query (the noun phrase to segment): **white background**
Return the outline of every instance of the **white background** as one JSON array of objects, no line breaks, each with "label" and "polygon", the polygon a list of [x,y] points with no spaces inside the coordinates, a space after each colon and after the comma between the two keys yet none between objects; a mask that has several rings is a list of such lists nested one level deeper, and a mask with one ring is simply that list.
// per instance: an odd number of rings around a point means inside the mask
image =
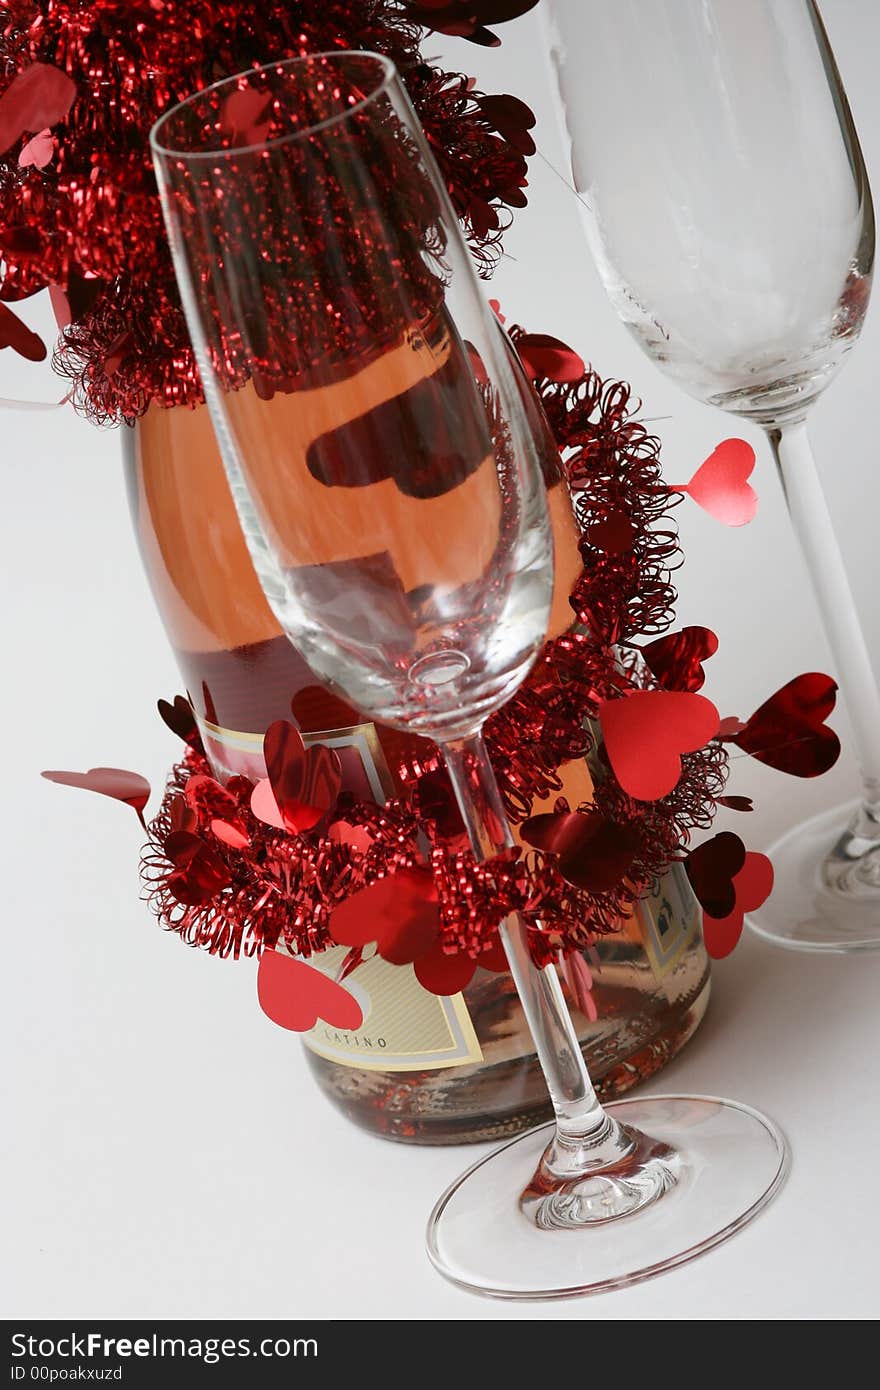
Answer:
[{"label": "white background", "polygon": [[[8,1317],[110,1317],[695,1318],[864,1318],[876,1313],[876,1180],[879,957],[804,958],[748,940],[715,971],[715,996],[698,1038],[649,1088],[727,1093],[770,1111],[791,1137],[795,1167],[785,1191],[753,1227],[702,1261],[638,1288],[596,1299],[522,1308],[482,1302],[448,1286],[430,1269],[422,1248],[423,1221],[440,1190],[479,1151],[404,1148],[362,1135],[322,1101],[308,1076],[297,1040],[270,1025],[256,1007],[252,965],[214,962],[161,933],[136,895],[140,830],[125,807],[40,781],[41,767],[130,766],[160,785],[176,747],[153,708],[181,686],[134,551],[114,433],[97,431],[67,413],[1,413],[4,493],[0,517],[4,594],[2,885],[6,1158],[3,1173],[7,1259],[1,1312]],[[727,714],[744,714],[798,670],[832,668],[765,445],[755,431],[760,516],[745,530],[727,531],[690,506],[679,512],[688,563],[680,578],[680,621],[708,622],[722,638],[706,690]],[[573,197],[545,164],[532,161],[531,207],[518,217],[493,288],[510,319],[569,340],[605,375],[631,379],[663,436],[668,480],[685,478],[723,436],[749,431],[683,396],[642,356],[609,309],[586,254]],[[880,507],[877,438],[880,315],[874,306],[861,343],[815,413],[811,432],[872,650],[880,651],[875,551]],[[825,0],[823,10],[874,181],[880,187],[880,7],[872,0]],[[514,91],[537,109],[539,145],[554,163],[560,159],[534,14],[506,27],[498,52],[429,38],[425,49],[477,74],[485,91]],[[853,794],[854,766],[848,755],[828,778],[802,784],[743,762],[730,786],[760,803],[746,830],[755,849],[800,816]]]}]

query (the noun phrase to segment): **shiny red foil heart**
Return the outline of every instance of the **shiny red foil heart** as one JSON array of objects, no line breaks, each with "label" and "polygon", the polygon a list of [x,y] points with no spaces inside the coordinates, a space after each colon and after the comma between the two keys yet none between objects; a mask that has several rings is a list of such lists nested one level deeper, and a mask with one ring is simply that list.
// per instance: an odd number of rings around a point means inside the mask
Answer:
[{"label": "shiny red foil heart", "polygon": [[823,722],[834,709],[838,686],[828,675],[814,672],[800,675],[779,690],[760,706],[741,729],[730,737],[730,741],[762,763],[794,776],[809,778],[821,775],[833,766],[840,754],[840,744],[837,734]]},{"label": "shiny red foil heart", "polygon": [[614,824],[597,813],[569,812],[544,813],[530,818],[519,828],[522,838],[539,850],[559,855],[558,869],[567,881],[590,892],[601,893],[613,887],[626,875],[641,844],[641,837],[632,827]]},{"label": "shiny red foil heart", "polygon": [[49,770],[41,772],[44,778],[59,784],[92,791],[122,802],[132,807],[143,825],[143,812],[149,798],[151,789],[148,781],[139,774],[124,769],[99,767],[83,773],[68,771]]},{"label": "shiny red foil heart", "polygon": [[723,918],[734,910],[736,899],[734,881],[746,862],[746,848],[739,836],[729,831],[723,831],[691,850],[684,862],[686,871],[695,895],[705,911],[717,918]]},{"label": "shiny red foil heart", "polygon": [[710,629],[700,626],[688,626],[679,631],[659,638],[642,648],[642,656],[658,683],[666,689],[671,690],[695,692],[701,689],[705,681],[705,673],[701,664],[715,654],[718,648],[718,638]]},{"label": "shiny red foil heart", "polygon": [[164,850],[175,867],[167,880],[168,889],[178,901],[190,906],[197,906],[212,899],[231,883],[231,874],[217,849],[191,830],[172,830],[164,841]]},{"label": "shiny red foil heart", "polygon": [[335,908],[330,917],[329,933],[339,945],[363,946],[375,941],[379,953],[385,960],[398,965],[409,963],[424,955],[438,936],[440,920],[436,888],[430,869],[416,867],[389,874],[360,890]]},{"label": "shiny red foil heart", "polygon": [[310,829],[332,808],[338,796],[342,781],[341,762],[335,750],[319,744],[306,748],[299,730],[287,721],[280,720],[272,724],[266,732],[263,745],[268,778],[276,804],[286,827],[298,832]]},{"label": "shiny red foil heart", "polygon": [[0,153],[4,153],[23,135],[33,135],[53,126],[67,115],[77,94],[76,85],[66,73],[50,64],[34,62],[20,70],[0,98]]},{"label": "shiny red foil heart", "polygon": [[725,917],[719,919],[704,911],[703,920],[704,939],[708,954],[714,959],[721,959],[730,954],[739,940],[742,933],[745,913],[757,910],[769,896],[773,888],[774,876],[772,863],[764,854],[748,851],[742,868],[734,879],[735,909]]},{"label": "shiny red foil heart", "polygon": [[158,700],[157,706],[159,714],[166,726],[191,748],[200,753],[204,752],[201,736],[191,704],[183,695],[175,695],[173,704],[163,699]]}]

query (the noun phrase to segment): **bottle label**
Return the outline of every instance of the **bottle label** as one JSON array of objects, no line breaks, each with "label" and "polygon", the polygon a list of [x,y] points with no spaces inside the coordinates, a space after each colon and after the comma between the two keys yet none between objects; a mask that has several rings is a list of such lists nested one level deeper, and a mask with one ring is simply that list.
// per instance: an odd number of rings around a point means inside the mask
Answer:
[{"label": "bottle label", "polygon": [[657,980],[662,981],[675,967],[687,951],[699,931],[700,911],[684,870],[680,864],[674,864],[662,879],[656,892],[642,902],[637,909],[645,951]]},{"label": "bottle label", "polygon": [[[319,742],[337,750],[342,766],[343,785],[358,799],[375,801],[381,805],[394,793],[393,783],[382,753],[375,727],[371,722],[345,728],[302,734],[306,747]],[[267,776],[263,754],[263,734],[228,730],[201,718],[196,718],[209,761],[226,776],[243,775],[254,781]]]},{"label": "bottle label", "polygon": [[[344,982],[361,1005],[364,1021],[360,1029],[347,1033],[320,1022],[302,1037],[306,1046],[329,1061],[364,1069],[400,1071],[428,1070],[480,1062],[483,1055],[462,994],[439,998],[421,987],[411,966],[393,966],[376,956],[360,965]],[[394,785],[372,722],[346,728],[302,734],[306,747],[317,742],[336,749],[341,759],[344,786],[357,798],[383,804],[394,792]],[[199,718],[198,723],[210,762],[227,776],[243,775],[255,781],[265,776],[261,734],[231,731]],[[312,957],[308,963],[333,978],[348,950],[339,946]]]},{"label": "bottle label", "polygon": [[[393,966],[375,955],[346,977],[345,986],[357,998],[365,1017],[360,1029],[343,1032],[321,1021],[301,1037],[307,1048],[328,1060],[361,1069],[391,1071],[422,1071],[481,1062],[483,1054],[462,995],[439,997],[424,990],[417,980],[411,966]],[[310,964],[333,977],[347,952],[340,946],[309,959]]]}]

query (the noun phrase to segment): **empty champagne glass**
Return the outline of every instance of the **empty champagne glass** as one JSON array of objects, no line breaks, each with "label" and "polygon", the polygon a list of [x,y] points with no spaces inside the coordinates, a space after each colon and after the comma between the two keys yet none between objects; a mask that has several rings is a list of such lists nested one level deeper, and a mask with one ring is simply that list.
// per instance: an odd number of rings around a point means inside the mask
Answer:
[{"label": "empty champagne glass", "polygon": [[[263,67],[197,94],[158,121],[151,141],[180,287],[221,451],[258,573],[283,627],[321,678],[339,688],[353,705],[385,723],[434,737],[443,751],[475,855],[481,860],[509,848],[512,838],[480,733],[485,719],[519,686],[544,638],[552,590],[552,548],[544,485],[522,395],[435,165],[392,64],[371,54],[334,53]],[[510,917],[500,931],[556,1111],[557,1122],[521,1137],[476,1164],[439,1202],[429,1223],[428,1253],[444,1275],[469,1288],[502,1296],[544,1297],[616,1287],[690,1259],[738,1230],[770,1199],[786,1171],[786,1143],[773,1124],[744,1105],[694,1096],[625,1101],[602,1111],[593,1091],[554,970],[533,965],[524,924]]]},{"label": "empty champagne glass", "polygon": [[814,0],[545,0],[551,50],[563,107],[575,190],[579,193],[590,247],[611,303],[644,350],[692,396],[762,425],[777,463],[793,525],[805,555],[850,714],[862,778],[861,799],[796,825],[769,849],[777,881],[768,902],[748,919],[757,933],[781,945],[808,950],[862,950],[880,947],[880,693],[808,441],[806,417],[858,338],[868,303],[874,254],[874,219],[869,183],[841,80]]}]

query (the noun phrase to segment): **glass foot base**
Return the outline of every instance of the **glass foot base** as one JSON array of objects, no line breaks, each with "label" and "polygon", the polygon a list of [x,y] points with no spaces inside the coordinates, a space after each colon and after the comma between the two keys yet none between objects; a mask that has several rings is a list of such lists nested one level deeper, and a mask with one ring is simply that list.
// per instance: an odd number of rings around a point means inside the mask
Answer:
[{"label": "glass foot base", "polygon": [[[848,828],[859,811],[859,802],[836,807],[794,827],[766,850],[774,866],[775,881],[772,894],[760,909],[745,916],[747,924],[757,935],[779,946],[804,951],[839,953],[880,949],[880,884],[874,886],[870,869],[876,865],[877,847],[858,840]],[[864,843],[868,849],[860,860],[852,855]]]},{"label": "glass foot base", "polygon": [[672,1180],[629,1214],[593,1220],[576,1228],[560,1223],[537,1224],[527,1212],[535,1174],[555,1129],[551,1123],[516,1138],[477,1162],[448,1189],[431,1213],[427,1234],[428,1255],[440,1273],[466,1290],[498,1298],[539,1300],[605,1292],[638,1282],[690,1261],[736,1233],[759,1213],[780,1188],[788,1169],[788,1148],[783,1135],[773,1122],[744,1104],[710,1097],[664,1096],[616,1102],[605,1109],[621,1124],[650,1136],[655,1153],[669,1159]]}]

